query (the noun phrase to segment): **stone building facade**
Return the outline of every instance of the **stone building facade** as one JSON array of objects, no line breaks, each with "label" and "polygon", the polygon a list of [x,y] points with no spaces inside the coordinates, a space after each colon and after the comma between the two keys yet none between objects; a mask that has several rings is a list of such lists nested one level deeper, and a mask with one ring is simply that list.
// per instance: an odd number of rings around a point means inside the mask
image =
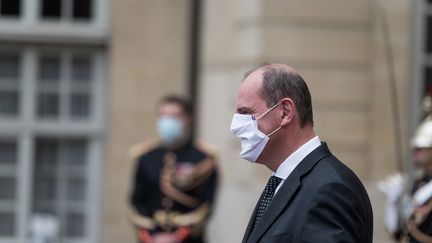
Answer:
[{"label": "stone building facade", "polygon": [[[238,157],[239,144],[229,131],[237,89],[245,71],[263,62],[283,62],[291,65],[300,72],[308,84],[313,98],[315,128],[321,139],[327,141],[333,152],[359,175],[370,193],[375,213],[375,242],[390,242],[382,226],[383,196],[376,191],[376,182],[397,170],[398,155],[406,168],[410,168],[408,140],[421,117],[420,99],[429,86],[431,61],[429,57],[432,29],[429,25],[432,8],[430,0],[214,0],[201,1],[187,0],[51,0],[0,1],[0,242],[23,242],[28,237],[27,228],[34,213],[50,213],[59,218],[64,242],[134,242],[133,228],[126,218],[131,181],[134,165],[127,153],[129,146],[155,135],[155,106],[162,95],[172,93],[194,96],[197,114],[197,135],[211,143],[219,150],[222,179],[217,206],[209,226],[209,242],[239,242],[254,205],[269,175],[267,168],[249,165]],[[190,46],[193,36],[191,21],[196,3],[201,2],[200,17],[199,46]],[[398,97],[401,143],[395,142],[393,102]],[[191,55],[198,53],[198,82],[190,82]],[[394,68],[392,73],[386,54],[390,36]],[[388,80],[394,73],[397,97],[392,91]],[[45,170],[45,164],[55,164],[56,170]]]}]

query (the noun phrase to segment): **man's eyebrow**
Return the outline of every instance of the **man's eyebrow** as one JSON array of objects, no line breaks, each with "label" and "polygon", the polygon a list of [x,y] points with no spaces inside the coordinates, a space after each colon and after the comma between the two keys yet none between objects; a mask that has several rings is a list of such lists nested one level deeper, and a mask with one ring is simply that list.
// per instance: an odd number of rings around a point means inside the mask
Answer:
[{"label": "man's eyebrow", "polygon": [[253,112],[253,110],[247,107],[241,107],[237,108],[237,113],[242,114],[252,114]]}]

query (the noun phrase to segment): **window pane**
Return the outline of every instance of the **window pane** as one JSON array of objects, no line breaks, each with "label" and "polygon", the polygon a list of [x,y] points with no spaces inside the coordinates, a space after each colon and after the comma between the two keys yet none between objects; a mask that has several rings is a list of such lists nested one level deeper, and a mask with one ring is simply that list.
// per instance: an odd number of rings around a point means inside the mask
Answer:
[{"label": "window pane", "polygon": [[83,214],[79,213],[70,213],[67,215],[66,230],[66,235],[69,237],[83,237],[84,235],[85,222],[85,218]]},{"label": "window pane", "polygon": [[34,168],[33,177],[33,212],[54,214],[56,211],[56,204],[59,181],[57,181],[59,145],[58,140],[54,139],[49,139],[39,138],[36,139]]},{"label": "window pane", "polygon": [[426,27],[425,25],[426,31],[426,35],[425,33],[426,39],[426,46],[425,44],[426,52],[428,53],[432,53],[432,17],[428,16],[427,18],[426,16]]},{"label": "window pane", "polygon": [[87,145],[85,141],[86,140],[78,139],[77,140],[73,140],[69,141],[68,146],[68,155],[65,157],[68,159],[67,164],[70,166],[85,166],[86,164],[87,150]]},{"label": "window pane", "polygon": [[73,3],[73,18],[76,19],[88,20],[91,18],[92,6],[91,7],[92,2],[89,0],[74,0]]},{"label": "window pane", "polygon": [[40,58],[39,63],[39,71],[38,76],[40,81],[45,82],[45,81],[50,82],[58,82],[60,78],[60,57],[58,56],[45,56]]},{"label": "window pane", "polygon": [[18,113],[18,108],[19,104],[18,103],[18,99],[19,97],[17,91],[0,91],[0,114],[7,115],[17,115]]},{"label": "window pane", "polygon": [[38,95],[37,102],[37,111],[38,117],[43,118],[53,118],[58,117],[59,111],[59,97],[57,94],[49,93],[42,93]]},{"label": "window pane", "polygon": [[[56,199],[57,191],[57,180],[53,177],[54,171],[51,174],[47,171],[40,168],[36,168],[35,171],[34,195],[35,203],[36,206],[40,206],[36,208],[38,208],[42,209],[45,204]],[[38,211],[41,212],[47,212],[44,210],[42,211]]]},{"label": "window pane", "polygon": [[[48,213],[55,218],[59,219],[61,231],[61,237],[70,238],[79,238],[85,236],[86,216],[83,212],[85,211],[87,186],[87,173],[83,170],[75,170],[76,164],[71,167],[71,161],[76,159],[80,160],[78,168],[84,168],[87,163],[81,160],[86,157],[87,147],[87,140],[82,138],[61,139],[53,138],[37,138],[36,143],[35,160],[33,180],[33,213]],[[70,159],[71,155],[76,155],[74,159]]]},{"label": "window pane", "polygon": [[61,14],[62,2],[61,0],[42,0],[41,9],[41,17],[44,18],[60,18]]},{"label": "window pane", "polygon": [[70,97],[70,111],[71,117],[76,118],[87,118],[89,117],[90,109],[90,96],[87,94],[72,94]]},{"label": "window pane", "polygon": [[19,59],[18,55],[11,55],[3,54],[1,55],[0,56],[0,79],[11,80],[17,80],[19,76]]},{"label": "window pane", "polygon": [[72,73],[71,71],[72,79],[73,81],[82,82],[87,82],[91,80],[91,61],[89,57],[74,57],[72,60]]},{"label": "window pane", "polygon": [[0,14],[6,16],[17,16],[17,18],[20,14],[20,10],[21,0],[0,0]]},{"label": "window pane", "polygon": [[16,162],[17,146],[16,142],[10,141],[0,141],[0,165],[3,164],[15,164]]},{"label": "window pane", "polygon": [[56,167],[58,163],[58,152],[59,148],[58,141],[54,139],[37,139],[36,142],[36,152],[35,150],[36,158],[36,162],[38,166],[43,166],[51,168],[56,171],[55,165]]},{"label": "window pane", "polygon": [[82,178],[72,178],[68,180],[67,196],[70,201],[83,201],[85,198],[85,191],[86,183],[84,179]]},{"label": "window pane", "polygon": [[0,200],[14,200],[15,198],[15,178],[13,177],[0,177]]},{"label": "window pane", "polygon": [[14,235],[15,227],[15,218],[13,213],[11,212],[0,212],[0,236],[12,236]]},{"label": "window pane", "polygon": [[58,166],[58,161],[59,145],[57,140],[53,139],[37,139],[35,147],[34,178],[34,190],[35,206],[39,211],[37,212],[47,212],[47,207],[52,206],[52,204],[47,204],[51,201],[56,199],[57,185],[56,175]]},{"label": "window pane", "polygon": [[423,96],[427,94],[432,94],[432,67],[425,67],[424,80],[424,92]]}]

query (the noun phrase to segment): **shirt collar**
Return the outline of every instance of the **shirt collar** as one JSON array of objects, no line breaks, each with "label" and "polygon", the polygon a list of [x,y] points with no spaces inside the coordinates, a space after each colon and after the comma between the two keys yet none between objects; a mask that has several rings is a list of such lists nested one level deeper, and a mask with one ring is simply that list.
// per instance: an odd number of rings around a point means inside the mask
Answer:
[{"label": "shirt collar", "polygon": [[301,161],[310,153],[322,144],[318,136],[315,136],[315,137],[311,139],[300,147],[285,159],[273,175],[280,178],[284,180],[288,179],[287,178]]}]

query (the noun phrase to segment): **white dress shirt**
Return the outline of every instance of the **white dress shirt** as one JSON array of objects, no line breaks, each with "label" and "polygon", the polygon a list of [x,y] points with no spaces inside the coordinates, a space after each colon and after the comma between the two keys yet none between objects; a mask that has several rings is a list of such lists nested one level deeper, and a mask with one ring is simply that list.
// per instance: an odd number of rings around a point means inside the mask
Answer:
[{"label": "white dress shirt", "polygon": [[273,175],[277,177],[282,179],[275,191],[275,195],[276,194],[285,181],[292,172],[304,158],[314,150],[321,145],[321,142],[318,136],[316,136],[304,144],[295,151],[284,160]]}]

